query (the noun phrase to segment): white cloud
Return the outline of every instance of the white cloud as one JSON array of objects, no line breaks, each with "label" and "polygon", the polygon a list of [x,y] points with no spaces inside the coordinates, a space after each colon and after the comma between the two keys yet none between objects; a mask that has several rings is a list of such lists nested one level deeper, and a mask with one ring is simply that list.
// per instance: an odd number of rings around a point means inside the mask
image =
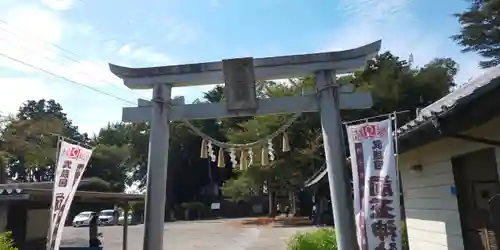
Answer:
[{"label": "white cloud", "polygon": [[124,56],[130,54],[132,50],[132,44],[126,44],[124,45],[118,49],[118,54]]},{"label": "white cloud", "polygon": [[192,42],[198,38],[199,32],[191,26],[179,24],[175,24],[170,27],[168,33],[166,37],[166,41],[169,43],[175,43],[183,45],[187,44]]},{"label": "white cloud", "polygon": [[[28,99],[54,99],[61,103],[71,118],[75,119],[75,124],[82,123],[85,132],[93,132],[97,130],[96,126],[103,126],[113,115],[96,112],[100,117],[89,115],[97,110],[102,111],[112,97],[104,96],[97,105],[103,107],[94,109],[87,104],[92,101],[91,96],[103,95],[87,89],[70,82],[72,81],[99,88],[113,84],[115,88],[109,88],[105,92],[114,92],[125,89],[120,80],[109,71],[107,64],[101,61],[79,60],[72,55],[57,48],[61,43],[63,22],[52,12],[32,7],[16,7],[2,12],[7,24],[0,23],[0,52],[13,59],[0,58],[0,80],[3,84],[0,94],[0,111],[4,113],[15,113],[21,104]],[[108,109],[119,118],[122,104],[112,106],[116,110]],[[87,34],[93,31],[91,27],[77,26]],[[26,64],[32,65],[38,69],[25,65]],[[88,123],[89,117],[94,119]],[[60,77],[71,80],[69,82]],[[81,114],[90,114],[82,117]],[[14,62],[16,60],[26,63]],[[21,75],[23,77],[11,77]],[[135,98],[129,98],[134,102]]]},{"label": "white cloud", "polygon": [[110,72],[108,68],[108,64],[104,62],[92,61],[81,61],[79,62],[75,62],[55,69],[58,75],[60,75],[79,83],[92,86],[97,85],[114,84],[118,85],[122,84],[121,80]]},{"label": "white cloud", "polygon": [[[14,59],[33,65],[37,69],[0,57],[0,80],[5,84],[0,95],[0,111],[4,113],[15,113],[20,105],[28,99],[46,99],[53,98],[62,104],[65,111],[82,132],[95,133],[108,122],[121,121],[121,108],[131,103],[76,85],[75,82],[96,88],[112,95],[133,102],[142,97],[151,98],[151,91],[130,91],[123,86],[122,81],[112,74],[109,70],[106,62],[99,60],[76,58],[72,55],[56,47],[61,45],[62,35],[68,35],[72,37],[79,35],[87,36],[94,31],[92,27],[87,25],[73,26],[79,30],[78,34],[71,32],[67,34],[62,34],[65,23],[53,12],[31,7],[18,7],[13,9],[6,9],[5,15],[8,25],[0,24],[0,52]],[[150,47],[131,44],[118,47],[116,43],[109,43],[105,46],[117,52],[125,61],[129,60],[134,63],[143,63],[147,66],[168,64],[173,61],[167,56],[154,50]],[[191,93],[199,90],[198,89],[175,89],[173,95],[186,95],[188,100],[193,99]],[[21,73],[23,77],[10,77]],[[40,74],[40,70],[47,72]]]},{"label": "white cloud", "polygon": [[[8,12],[7,17],[7,24],[0,23],[0,52],[11,58],[4,58],[0,59],[0,65],[15,71],[22,72],[31,73],[42,70],[54,75],[63,77],[69,80],[89,85],[100,85],[112,83],[120,83],[119,79],[110,73],[108,69],[107,63],[82,60],[56,47],[60,43],[62,26],[61,21],[51,12],[34,8],[18,8]],[[76,27],[87,35],[92,31],[92,27],[87,25],[80,25]],[[21,63],[15,61],[21,61]]]},{"label": "white cloud", "polygon": [[[374,0],[339,0],[339,7],[343,12],[346,17],[344,28],[340,30],[335,31],[334,37],[327,47],[328,50],[342,50],[349,49],[360,46],[382,38],[382,51],[388,50],[404,59],[408,58],[413,53],[415,65],[420,65],[424,64],[436,57],[450,57],[455,60],[460,64],[460,71],[456,79],[457,83],[462,83],[471,77],[481,72],[477,65],[479,57],[472,54],[461,54],[460,49],[447,37],[452,34],[445,34],[438,32],[430,32],[418,26],[418,21],[412,16],[412,5],[415,0],[386,0],[382,1]],[[447,13],[443,13],[443,18],[451,18]]]},{"label": "white cloud", "polygon": [[118,43],[117,41],[113,40],[107,40],[103,42],[102,48],[103,48],[105,52],[110,53],[114,53],[121,48]]},{"label": "white cloud", "polygon": [[95,36],[96,31],[93,26],[92,26],[88,24],[80,24],[76,23],[78,24],[71,24],[71,28],[76,34],[86,37],[84,36],[88,36],[92,35]]},{"label": "white cloud", "polygon": [[47,6],[52,9],[61,11],[70,9],[74,4],[76,2],[73,0],[42,0],[42,4],[46,5]]},{"label": "white cloud", "polygon": [[[0,53],[4,54],[10,57],[38,67],[45,65],[56,57],[55,51],[51,49],[48,43],[58,44],[61,38],[61,24],[58,18],[54,17],[51,12],[29,7],[17,8],[7,12],[5,16],[6,23],[0,23]],[[16,63],[9,59],[0,60],[0,65],[10,67],[16,70],[27,71],[32,71],[31,68],[19,63]]]},{"label": "white cloud", "polygon": [[124,58],[135,60],[138,62],[149,64],[164,65],[170,64],[173,61],[169,57],[162,53],[156,51],[150,47],[137,45],[133,43],[129,43],[131,44],[126,44],[122,46],[118,49],[117,53]]},{"label": "white cloud", "polygon": [[[0,81],[2,84],[2,91],[0,91],[0,110],[3,114],[16,113],[21,104],[22,104],[27,100],[34,99],[36,100],[45,98],[46,99],[59,99],[63,98],[69,93],[63,88],[61,88],[60,84],[55,82],[44,82],[41,78],[13,77],[0,77]],[[59,89],[59,92],[54,92],[53,89]]]},{"label": "white cloud", "polygon": [[48,78],[41,77],[38,71],[21,63],[13,61],[17,60],[40,68],[51,67],[50,60],[54,60],[58,54],[47,45],[47,42],[56,44],[60,42],[61,38],[61,24],[58,18],[48,11],[27,6],[22,7],[16,7],[9,9],[3,9],[1,13],[6,23],[0,23],[0,53],[12,58],[0,57],[0,82],[2,82],[2,91],[0,91],[0,110],[3,113],[15,113],[23,102],[29,99],[55,98],[53,99],[63,98],[67,93],[66,89],[62,88],[57,81],[47,81]]}]

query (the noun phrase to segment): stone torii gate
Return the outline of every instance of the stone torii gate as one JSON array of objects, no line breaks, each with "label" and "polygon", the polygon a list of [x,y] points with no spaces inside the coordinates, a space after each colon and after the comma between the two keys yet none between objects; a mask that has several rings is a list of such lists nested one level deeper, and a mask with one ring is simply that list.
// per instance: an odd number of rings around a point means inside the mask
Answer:
[{"label": "stone torii gate", "polygon": [[[122,79],[125,85],[131,89],[153,89],[152,102],[140,100],[137,107],[123,108],[122,120],[128,122],[149,122],[151,126],[148,167],[144,243],[143,250],[163,250],[163,239],[169,141],[169,122],[184,120],[294,113],[301,112],[320,112],[325,154],[326,158],[334,219],[335,219],[338,247],[342,250],[358,249],[349,176],[345,160],[345,150],[339,109],[365,109],[373,106],[370,93],[342,93],[336,83],[336,74],[349,73],[364,66],[366,62],[377,54],[381,46],[381,40],[358,48],[344,51],[253,59],[249,58],[232,59],[215,62],[145,68],[128,68],[110,64],[111,72]],[[299,77],[308,75],[315,75],[317,94],[282,98],[260,99],[256,98],[255,81]],[[216,84],[225,82],[225,103],[184,104],[183,98],[171,100],[171,88],[176,87]]]}]

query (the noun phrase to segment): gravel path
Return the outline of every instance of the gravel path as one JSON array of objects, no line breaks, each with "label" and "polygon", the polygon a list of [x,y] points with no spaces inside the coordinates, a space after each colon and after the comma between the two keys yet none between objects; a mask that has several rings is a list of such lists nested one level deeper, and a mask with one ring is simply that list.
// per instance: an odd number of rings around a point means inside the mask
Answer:
[{"label": "gravel path", "polygon": [[[164,249],[181,250],[280,250],[285,250],[285,240],[298,231],[308,230],[312,227],[302,227],[298,228],[292,227],[277,228],[269,227],[245,226],[235,226],[234,220],[222,219],[218,220],[182,222],[165,223],[164,232]],[[119,226],[109,226],[98,229],[103,235],[104,250],[121,250],[122,242],[122,228]],[[62,246],[84,246],[88,244],[88,228],[76,228],[68,227],[64,229],[63,235]],[[128,250],[142,249],[143,225],[129,226]]]}]

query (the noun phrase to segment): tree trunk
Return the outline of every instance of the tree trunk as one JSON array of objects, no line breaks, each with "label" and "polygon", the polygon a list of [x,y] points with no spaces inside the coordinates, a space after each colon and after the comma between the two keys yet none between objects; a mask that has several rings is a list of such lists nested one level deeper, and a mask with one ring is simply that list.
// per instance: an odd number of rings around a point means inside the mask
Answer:
[{"label": "tree trunk", "polygon": [[291,206],[291,214],[294,215],[296,214],[296,200],[295,193],[293,191],[289,191],[289,194]]},{"label": "tree trunk", "polygon": [[8,174],[6,170],[5,165],[4,159],[0,158],[0,184],[6,184],[8,179]]},{"label": "tree trunk", "polygon": [[276,194],[274,190],[270,190],[268,191],[269,205],[269,217],[275,217],[277,213],[276,200]]}]

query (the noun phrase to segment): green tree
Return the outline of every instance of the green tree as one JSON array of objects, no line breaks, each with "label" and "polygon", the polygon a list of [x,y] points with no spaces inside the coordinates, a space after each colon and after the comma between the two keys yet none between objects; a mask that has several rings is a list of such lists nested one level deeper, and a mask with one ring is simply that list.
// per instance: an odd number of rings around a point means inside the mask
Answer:
[{"label": "green tree", "polygon": [[246,172],[242,172],[238,178],[232,178],[226,181],[221,188],[224,195],[228,197],[232,201],[236,202],[241,201],[245,201],[257,194],[256,190],[261,188],[257,182],[256,184],[255,178],[251,176]]},{"label": "green tree", "polygon": [[9,118],[2,130],[2,135],[1,148],[8,154],[9,158],[7,164],[9,170],[9,176],[22,181],[44,181],[51,180],[53,176],[51,169],[45,166],[54,166],[57,141],[57,135],[60,135],[85,141],[89,141],[86,134],[79,134],[77,129],[62,111],[62,106],[53,100],[47,101],[43,99],[38,101],[30,100],[24,103],[19,109],[18,113],[14,116]]},{"label": "green tree", "polygon": [[461,13],[455,14],[461,26],[460,33],[451,37],[459,44],[464,47],[463,52],[476,52],[485,58],[479,64],[482,68],[486,68],[496,66],[500,64],[500,30],[497,28],[500,27],[500,0],[471,0],[470,7]]},{"label": "green tree", "polygon": [[[195,134],[186,126],[181,122],[173,122],[170,126],[170,136],[168,172],[168,176],[176,176],[167,180],[167,196],[169,197],[167,207],[171,207],[175,204],[197,200],[201,199],[200,190],[206,189],[207,185],[211,182],[217,184],[231,175],[231,169],[220,169],[206,159],[200,159],[200,154],[201,138]],[[149,140],[149,125],[145,123],[131,124],[121,123],[119,124],[111,124],[106,128],[102,129],[96,139],[96,144],[120,145],[129,144],[131,152],[128,167],[133,174],[127,183],[138,180],[143,188],[146,183],[147,179],[147,168]],[[221,129],[224,126],[229,127],[236,123],[228,119],[216,120],[218,119],[207,119],[191,121],[195,126],[208,135],[222,141],[226,140],[225,135]],[[208,102],[220,102],[223,97],[223,88],[220,86],[215,86],[214,88],[206,92],[201,100],[196,100],[195,103]]]},{"label": "green tree", "polygon": [[12,238],[12,234],[9,230],[8,232],[5,232],[0,235],[0,249],[3,250],[18,250],[17,246],[16,248]]},{"label": "green tree", "polygon": [[28,100],[20,107],[18,112],[16,116],[19,120],[37,120],[42,119],[47,117],[54,118],[60,121],[63,126],[61,135],[76,141],[87,144],[90,142],[90,139],[86,133],[80,133],[77,126],[73,125],[72,121],[68,119],[67,114],[63,112],[62,106],[54,100],[48,100],[42,99],[37,101],[33,100]]},{"label": "green tree", "polygon": [[[112,179],[111,186],[114,183],[119,183],[119,186],[130,185],[138,180],[144,186],[146,173],[149,141],[149,126],[145,123],[120,123],[109,123],[106,127],[102,128],[91,143],[96,146],[95,158],[94,159],[102,164],[108,165],[103,171],[111,174],[115,170],[114,175],[116,179]],[[101,176],[94,171],[90,171],[88,176]],[[114,158],[112,162],[107,162],[107,158]],[[91,163],[92,167],[96,161],[92,161]],[[106,156],[106,153],[110,153],[109,157]]]},{"label": "green tree", "polygon": [[[253,165],[245,172],[224,183],[223,189],[224,195],[234,199],[239,197],[232,197],[237,194],[258,195],[263,194],[265,190],[268,194],[270,210],[270,215],[273,216],[275,212],[276,194],[282,193],[287,193],[300,187],[306,177],[312,173],[311,169],[307,167],[302,167],[313,163],[316,157],[310,157],[316,153],[316,148],[310,150],[312,145],[306,138],[317,137],[318,114],[304,114],[289,128],[288,132],[290,141],[292,142],[291,152],[282,152],[282,137],[278,136],[273,142],[276,156],[276,160],[271,162],[269,166],[261,167],[260,158],[262,145],[257,145],[253,148],[254,156]],[[291,118],[291,114],[282,116],[265,116],[253,117],[238,124],[238,129],[227,130],[227,135],[230,141],[234,143],[246,143],[256,141],[274,132],[284,123]],[[259,95],[264,98],[271,98],[298,95],[302,89],[312,83],[312,79],[306,78],[295,80],[290,84],[283,84],[275,82],[267,82]],[[247,192],[237,192],[237,190],[247,190]],[[308,155],[304,156],[307,150]],[[249,185],[245,188],[244,189],[244,185]]]},{"label": "green tree", "polygon": [[57,139],[50,134],[58,134],[62,132],[62,124],[59,119],[47,116],[43,118],[25,120],[11,119],[2,132],[2,147],[11,157],[10,163],[17,165],[12,161],[20,161],[19,166],[23,168],[26,167],[36,167],[48,164],[53,164],[56,156],[56,149],[55,145]]},{"label": "green tree", "polygon": [[355,72],[350,80],[356,87],[356,91],[371,91],[374,103],[372,108],[367,110],[343,111],[342,114],[344,120],[350,120],[398,111],[410,111],[409,113],[403,114],[398,117],[400,123],[405,122],[415,117],[415,109],[423,107],[437,100],[448,93],[453,86],[455,86],[454,78],[458,70],[458,64],[449,58],[437,58],[431,61],[422,67],[413,67],[405,60],[403,60],[389,52],[385,52],[376,56],[373,60],[368,61],[367,65],[363,71]]},{"label": "green tree", "polygon": [[[371,109],[363,110],[342,110],[341,115],[343,120],[348,121],[392,112],[409,110],[410,112],[399,116],[400,123],[415,117],[415,110],[437,100],[449,92],[450,87],[454,86],[454,77],[458,70],[458,65],[452,60],[448,58],[437,58],[422,67],[413,67],[410,63],[395,56],[389,52],[385,52],[370,60],[364,69],[349,75],[340,77],[338,81],[342,83],[353,83],[356,91],[371,91],[375,105]],[[232,180],[225,183],[223,188],[224,194],[234,199],[251,195],[258,195],[258,192],[249,192],[257,187],[268,187],[271,210],[275,207],[273,199],[273,193],[277,193],[297,190],[315,169],[323,164],[324,160],[319,115],[315,113],[302,114],[288,130],[292,151],[287,153],[280,152],[277,146],[277,159],[268,167],[259,167],[260,148],[254,149],[257,154],[255,165],[250,168],[247,173],[240,174]],[[227,130],[227,135],[231,142],[241,143],[255,141],[275,131],[290,116],[261,116],[252,118],[239,124],[240,129]],[[263,97],[276,97],[296,95],[303,89],[314,85],[314,79],[310,77],[294,80],[291,84],[268,83],[263,93]],[[275,140],[274,145],[280,145],[279,140]]]},{"label": "green tree", "polygon": [[128,163],[130,158],[130,149],[127,144],[122,146],[114,145],[97,144],[94,149],[92,157],[86,170],[83,176],[85,178],[96,177],[109,183],[110,189],[109,191],[118,192],[122,192],[124,191],[127,178],[127,174],[130,170]]}]

